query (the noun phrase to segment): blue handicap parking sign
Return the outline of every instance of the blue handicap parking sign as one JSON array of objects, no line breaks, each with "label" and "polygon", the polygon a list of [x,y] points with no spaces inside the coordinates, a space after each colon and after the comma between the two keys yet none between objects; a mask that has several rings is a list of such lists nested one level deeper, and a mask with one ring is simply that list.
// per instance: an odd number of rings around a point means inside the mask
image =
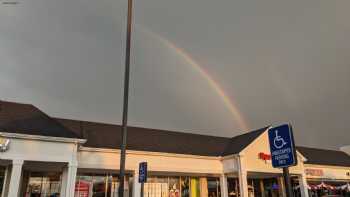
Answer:
[{"label": "blue handicap parking sign", "polygon": [[147,182],[147,162],[141,162],[139,165],[139,183],[143,183]]},{"label": "blue handicap parking sign", "polygon": [[285,124],[280,126],[274,127],[269,129],[268,132],[270,147],[272,163],[273,168],[280,168],[292,166],[296,165],[297,163],[296,151],[295,146],[294,139],[291,126],[289,124]]}]

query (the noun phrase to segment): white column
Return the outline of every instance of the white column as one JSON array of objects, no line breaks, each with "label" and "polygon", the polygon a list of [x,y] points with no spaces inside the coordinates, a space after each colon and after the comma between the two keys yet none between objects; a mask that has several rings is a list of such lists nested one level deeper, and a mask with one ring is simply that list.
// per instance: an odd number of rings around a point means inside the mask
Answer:
[{"label": "white column", "polygon": [[247,176],[247,172],[245,168],[243,155],[239,155],[238,160],[237,159],[239,169],[238,174],[239,181],[240,197],[248,197],[248,185]]},{"label": "white column", "polygon": [[224,174],[223,173],[220,177],[220,185],[221,193],[221,197],[228,197],[228,191],[227,176]]},{"label": "white column", "polygon": [[67,168],[66,166],[63,170],[62,175],[61,195],[61,197],[74,197],[75,187],[76,176],[77,170],[77,165],[75,165],[69,164]]},{"label": "white column", "polygon": [[68,167],[64,167],[62,172],[61,185],[60,196],[62,197],[66,197],[67,179],[68,181]]},{"label": "white column", "polygon": [[141,195],[141,183],[139,183],[139,173],[138,169],[134,171],[133,186],[133,197],[140,197]]},{"label": "white column", "polygon": [[75,184],[77,171],[77,165],[75,164],[69,164],[68,167],[67,175],[66,192],[66,196],[64,197],[74,197],[75,188]]},{"label": "white column", "polygon": [[19,194],[19,188],[21,180],[22,169],[23,163],[25,161],[21,160],[13,160],[12,163],[12,170],[11,174],[9,187],[8,194],[9,197],[17,197]]},{"label": "white column", "polygon": [[299,182],[301,194],[302,197],[309,197],[308,193],[307,182],[305,173],[302,173],[304,174],[298,176],[299,180]]}]

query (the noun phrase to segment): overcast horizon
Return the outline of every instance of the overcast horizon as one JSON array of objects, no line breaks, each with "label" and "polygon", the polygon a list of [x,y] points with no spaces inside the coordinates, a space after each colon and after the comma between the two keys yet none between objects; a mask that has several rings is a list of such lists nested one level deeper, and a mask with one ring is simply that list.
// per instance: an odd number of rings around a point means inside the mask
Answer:
[{"label": "overcast horizon", "polygon": [[[289,122],[293,125],[297,145],[335,149],[350,144],[349,126],[350,96],[350,16],[350,1],[340,0],[296,0],[292,1],[262,0],[215,1],[209,0],[153,0],[141,1],[135,0],[132,44],[129,125],[167,130],[192,132],[209,135],[230,137],[266,126]],[[126,11],[127,1],[57,0],[17,0],[18,4],[0,4],[0,100],[20,102],[33,104],[51,116],[64,118],[120,124],[122,115],[122,104]]]}]

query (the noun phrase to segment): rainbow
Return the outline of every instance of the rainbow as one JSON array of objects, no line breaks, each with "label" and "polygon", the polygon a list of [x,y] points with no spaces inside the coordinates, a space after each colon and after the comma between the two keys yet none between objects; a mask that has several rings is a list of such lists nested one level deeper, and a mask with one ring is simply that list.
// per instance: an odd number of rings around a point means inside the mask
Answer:
[{"label": "rainbow", "polygon": [[218,82],[216,82],[212,76],[202,67],[201,68],[200,64],[195,61],[185,50],[178,47],[172,42],[148,29],[139,25],[135,27],[139,27],[141,31],[153,36],[154,37],[170,49],[174,51],[181,57],[193,68],[205,79],[213,90],[218,94],[225,105],[231,113],[233,116],[239,127],[244,131],[249,131],[249,127],[242,114],[237,106],[236,102],[228,96]]}]

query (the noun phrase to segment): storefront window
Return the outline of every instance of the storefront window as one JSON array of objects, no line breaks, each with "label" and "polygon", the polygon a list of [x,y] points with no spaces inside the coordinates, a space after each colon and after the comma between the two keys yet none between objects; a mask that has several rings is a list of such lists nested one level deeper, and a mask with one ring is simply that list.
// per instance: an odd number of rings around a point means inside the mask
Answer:
[{"label": "storefront window", "polygon": [[5,167],[0,167],[0,195],[2,195],[3,191],[5,176],[5,169],[6,171]]},{"label": "storefront window", "polygon": [[219,180],[218,178],[196,177],[170,177],[159,176],[155,177],[149,177],[147,182],[144,186],[144,192],[145,197],[210,197],[216,197],[220,196],[220,191]]},{"label": "storefront window", "polygon": [[174,177],[170,177],[169,180],[169,197],[180,197],[180,180],[177,176],[176,178]]},{"label": "storefront window", "polygon": [[220,189],[220,180],[217,178],[207,178],[208,192],[208,197],[219,197],[221,196]]},{"label": "storefront window", "polygon": [[[247,180],[248,186],[248,196],[251,197],[257,197],[261,196],[272,197],[276,197],[283,196],[283,192],[278,182],[278,178],[259,178],[261,179],[254,178],[250,178]],[[238,179],[228,179],[228,182],[229,196],[239,196],[238,191],[239,193],[239,186]]]},{"label": "storefront window", "polygon": [[188,177],[181,177],[181,197],[189,197],[190,195],[189,189],[190,187],[190,178]]},{"label": "storefront window", "polygon": [[227,178],[228,190],[228,196],[231,197],[238,197],[239,195],[239,182],[238,178]]},{"label": "storefront window", "polygon": [[[118,197],[119,180],[117,175],[115,174],[78,174],[76,183],[75,188],[75,197]],[[125,190],[124,192],[125,196],[123,197],[127,197],[131,196],[131,184],[129,181],[129,176],[126,176],[125,181]]]},{"label": "storefront window", "polygon": [[25,192],[25,197],[59,197],[60,195],[61,181],[61,174],[59,173],[55,173],[35,172],[27,172],[29,173],[24,173],[24,180],[27,180],[27,184]]},{"label": "storefront window", "polygon": [[[249,196],[253,197],[258,196],[263,196],[262,193],[264,191],[261,191],[262,187],[264,187],[263,179],[248,179],[248,188]],[[267,195],[266,193],[265,195]]]}]

